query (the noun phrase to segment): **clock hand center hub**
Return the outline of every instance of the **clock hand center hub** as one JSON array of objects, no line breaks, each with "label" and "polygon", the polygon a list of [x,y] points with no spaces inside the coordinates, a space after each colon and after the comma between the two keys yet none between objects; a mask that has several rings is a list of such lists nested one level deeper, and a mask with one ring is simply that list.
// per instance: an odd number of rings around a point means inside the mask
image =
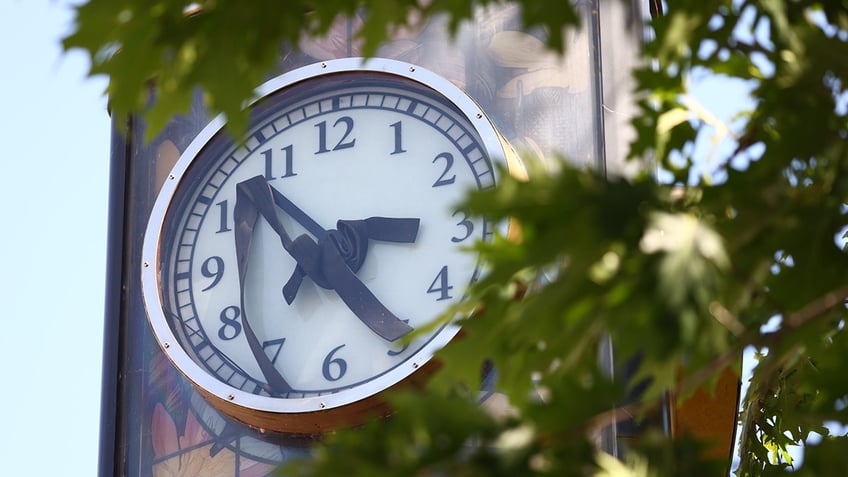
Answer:
[{"label": "clock hand center hub", "polygon": [[[355,224],[362,221],[339,221],[337,225],[339,229],[328,230],[326,234],[318,238],[318,247],[314,250],[317,255],[314,259],[318,264],[335,263],[340,257],[354,274],[360,269],[364,262],[368,247],[368,239],[367,235],[363,237],[363,227],[356,227]],[[320,266],[311,270],[304,270],[316,284],[326,289],[334,289],[326,274],[330,270],[325,266]],[[302,267],[303,263],[297,262]],[[333,254],[337,257],[329,257]]]}]

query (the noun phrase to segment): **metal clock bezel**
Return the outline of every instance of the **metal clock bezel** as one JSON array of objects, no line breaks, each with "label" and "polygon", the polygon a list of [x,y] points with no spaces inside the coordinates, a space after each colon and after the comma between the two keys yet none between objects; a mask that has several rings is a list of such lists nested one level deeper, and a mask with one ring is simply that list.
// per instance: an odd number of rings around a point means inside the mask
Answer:
[{"label": "metal clock bezel", "polygon": [[[217,379],[196,363],[180,343],[165,317],[159,269],[162,229],[167,215],[185,173],[210,140],[224,128],[227,119],[219,114],[200,132],[181,155],[166,179],[152,208],[143,242],[142,257],[142,294],[149,323],[160,346],[172,362],[181,372],[207,395],[240,408],[275,414],[297,414],[317,412],[344,407],[371,397],[407,378],[428,362],[436,351],[448,343],[460,329],[451,323],[436,335],[409,360],[362,385],[337,393],[299,398],[280,398],[257,395],[233,388]],[[349,72],[373,72],[394,75],[417,83],[439,94],[462,113],[480,137],[482,147],[490,162],[507,165],[507,151],[504,143],[494,126],[476,102],[453,83],[431,71],[405,62],[379,58],[345,58],[312,64],[281,75],[264,83],[256,90],[257,96],[251,105],[265,97],[292,85],[328,75]],[[497,226],[502,233],[506,233],[506,223]],[[497,168],[493,168],[496,184],[499,180]]]}]

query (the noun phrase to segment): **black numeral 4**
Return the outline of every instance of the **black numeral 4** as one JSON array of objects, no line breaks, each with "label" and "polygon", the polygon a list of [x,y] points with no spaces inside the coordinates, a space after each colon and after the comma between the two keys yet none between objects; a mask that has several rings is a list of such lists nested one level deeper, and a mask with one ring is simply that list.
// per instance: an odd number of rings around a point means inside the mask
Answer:
[{"label": "black numeral 4", "polygon": [[449,285],[448,274],[448,266],[443,266],[440,271],[434,279],[427,290],[427,294],[434,293],[438,294],[437,301],[451,299],[450,290],[452,290],[454,286]]}]

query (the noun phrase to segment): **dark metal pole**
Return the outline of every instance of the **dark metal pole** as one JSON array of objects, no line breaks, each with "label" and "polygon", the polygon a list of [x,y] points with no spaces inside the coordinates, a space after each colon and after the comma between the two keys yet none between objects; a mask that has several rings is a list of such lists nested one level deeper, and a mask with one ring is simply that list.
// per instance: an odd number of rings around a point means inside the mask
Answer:
[{"label": "dark metal pole", "polygon": [[129,157],[128,143],[121,132],[122,126],[113,116],[110,161],[110,175],[107,233],[107,247],[102,372],[98,474],[102,477],[111,477],[119,474],[120,462],[116,460],[123,438],[119,435],[118,416],[118,403],[121,363],[120,357],[123,346],[121,338],[123,293],[122,279],[123,273],[123,246],[126,215],[125,208],[127,161]]}]

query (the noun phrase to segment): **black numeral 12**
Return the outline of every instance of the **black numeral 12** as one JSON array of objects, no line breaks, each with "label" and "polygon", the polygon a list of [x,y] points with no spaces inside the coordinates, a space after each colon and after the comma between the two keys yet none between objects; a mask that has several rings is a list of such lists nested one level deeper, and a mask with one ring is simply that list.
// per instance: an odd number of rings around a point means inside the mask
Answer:
[{"label": "black numeral 12", "polygon": [[344,132],[341,138],[332,149],[329,149],[327,143],[327,121],[322,121],[314,126],[319,129],[319,147],[315,154],[327,153],[327,152],[345,149],[354,147],[356,138],[348,139],[354,127],[354,120],[348,116],[344,116],[337,119],[333,124],[334,130],[341,123],[344,127]]}]

